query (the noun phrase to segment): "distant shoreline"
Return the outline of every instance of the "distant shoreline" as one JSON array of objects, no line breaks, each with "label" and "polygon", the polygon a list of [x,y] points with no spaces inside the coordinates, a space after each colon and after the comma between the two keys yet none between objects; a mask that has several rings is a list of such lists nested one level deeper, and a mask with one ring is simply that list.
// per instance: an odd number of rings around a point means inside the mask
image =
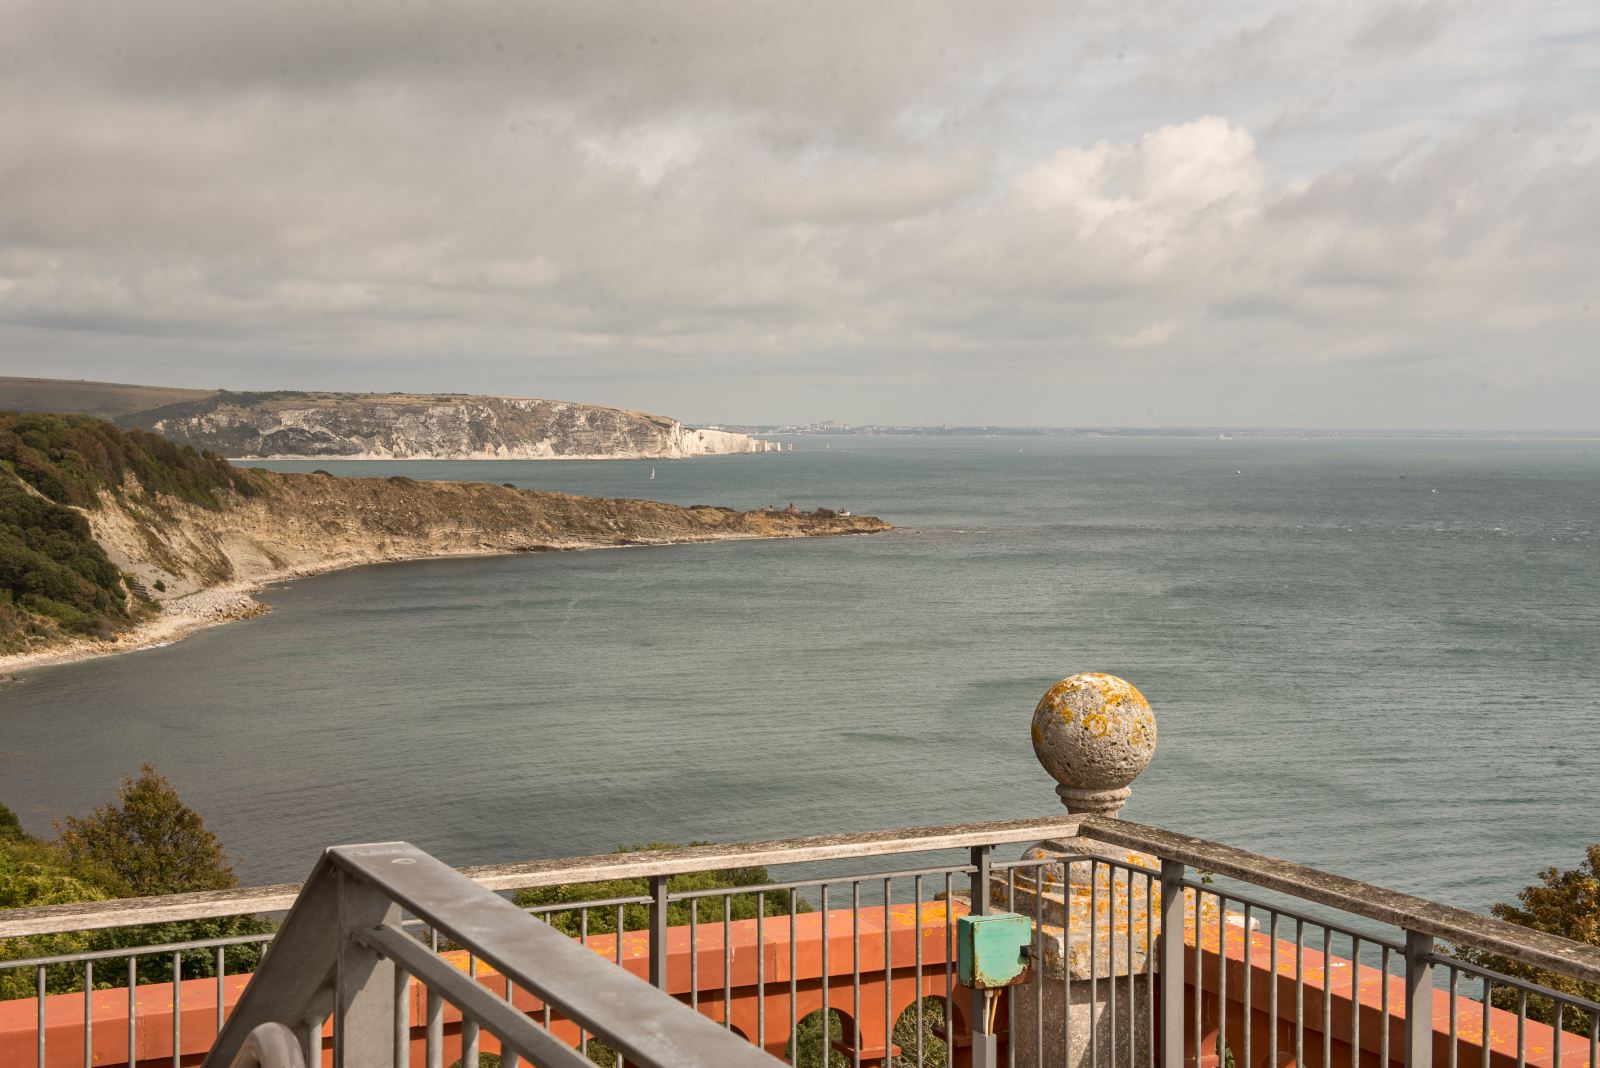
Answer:
[{"label": "distant shoreline", "polygon": [[781,450],[768,449],[763,451],[700,453],[684,456],[665,456],[653,454],[591,454],[511,456],[480,454],[462,455],[395,456],[380,454],[237,456],[223,457],[231,464],[247,464],[273,462],[317,463],[324,462],[386,462],[409,463],[446,462],[506,462],[625,461],[667,464],[683,461],[694,461],[727,457],[767,455]]},{"label": "distant shoreline", "polygon": [[1098,439],[1109,438],[1159,438],[1245,440],[1368,441],[1401,440],[1539,442],[1600,441],[1600,430],[1562,429],[1516,430],[1382,428],[1372,429],[1313,428],[1165,427],[1109,427],[967,426],[829,425],[821,424],[787,425],[729,424],[726,428],[743,434],[792,437],[906,437]]}]

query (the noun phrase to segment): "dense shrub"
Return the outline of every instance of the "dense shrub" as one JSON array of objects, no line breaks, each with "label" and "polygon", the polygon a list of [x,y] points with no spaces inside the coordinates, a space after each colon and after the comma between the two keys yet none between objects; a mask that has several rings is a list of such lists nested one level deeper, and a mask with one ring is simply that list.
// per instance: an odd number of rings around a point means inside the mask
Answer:
[{"label": "dense shrub", "polygon": [[0,802],[0,841],[18,841],[25,840],[27,836],[14,812],[5,805]]},{"label": "dense shrub", "polygon": [[146,763],[137,775],[124,778],[117,800],[93,811],[86,818],[67,817],[59,842],[69,863],[77,870],[97,872],[100,883],[124,896],[144,896],[230,888],[238,883],[222,847],[197,813],[182,801],[172,783]]},{"label": "dense shrub", "polygon": [[[107,898],[227,888],[237,884],[224,852],[199,815],[183,803],[171,783],[146,764],[138,776],[125,778],[116,800],[80,819],[69,818],[59,840],[45,843],[26,834],[9,810],[0,804],[0,909],[102,900]],[[252,917],[226,917],[166,924],[0,940],[0,960],[182,942],[267,932],[271,925]],[[37,973],[27,970],[0,970],[0,1000],[34,996]],[[170,981],[174,969],[171,953],[139,957],[136,970],[140,983]],[[51,994],[82,990],[82,965],[60,965],[47,968],[46,987]],[[260,961],[259,945],[245,944],[226,948],[223,965],[231,975],[251,971]],[[202,948],[181,953],[184,979],[215,975],[216,951]],[[95,971],[95,987],[101,989],[127,984],[125,963],[116,959],[116,966]]]},{"label": "dense shrub", "polygon": [[[1492,906],[1491,913],[1503,921],[1600,947],[1600,843],[1589,847],[1582,862],[1571,871],[1552,867],[1538,873],[1539,882],[1518,892],[1519,905],[1503,902]],[[1600,984],[1584,982],[1497,954],[1461,948],[1456,955],[1475,965],[1542,985],[1567,995],[1591,1001],[1600,1001]],[[1553,1025],[1557,1006],[1553,999],[1533,993],[1525,1000],[1528,1017]],[[1495,1006],[1514,1012],[1519,1009],[1519,992],[1510,986],[1496,986],[1491,997]],[[1587,1037],[1593,1024],[1586,1013],[1569,1010],[1563,1014],[1564,1029]]]},{"label": "dense shrub", "polygon": [[133,620],[122,578],[93,537],[87,519],[75,509],[98,509],[103,491],[120,495],[132,475],[147,503],[166,495],[211,508],[220,507],[219,494],[231,491],[251,497],[266,484],[260,474],[232,467],[220,458],[178,446],[143,430],[124,430],[110,423],[79,415],[0,413],[0,653],[22,648],[33,638],[61,633],[104,638],[127,626]]},{"label": "dense shrub", "polygon": [[30,493],[17,478],[0,471],[0,603],[11,610],[0,613],[0,650],[17,647],[29,633],[44,633],[51,627],[86,636],[106,636],[131,621],[120,574],[93,537],[85,517],[72,509]]},{"label": "dense shrub", "polygon": [[147,495],[165,494],[210,508],[220,508],[218,492],[230,490],[249,496],[259,492],[263,481],[255,473],[232,466],[220,457],[175,444],[145,430],[124,430],[111,423],[80,415],[0,413],[0,463],[53,502],[91,509],[98,507],[100,490],[119,490],[129,475],[136,477]]}]

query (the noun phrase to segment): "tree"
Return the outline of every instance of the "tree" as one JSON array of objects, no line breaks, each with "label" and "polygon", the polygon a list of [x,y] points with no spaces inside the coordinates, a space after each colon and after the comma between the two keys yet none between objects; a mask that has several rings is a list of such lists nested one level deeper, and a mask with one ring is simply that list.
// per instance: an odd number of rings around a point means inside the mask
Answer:
[{"label": "tree", "polygon": [[[117,800],[80,819],[68,817],[58,842],[42,842],[25,834],[9,809],[0,804],[0,908],[14,908],[232,887],[238,883],[222,847],[194,811],[184,804],[170,782],[146,763],[137,777],[124,777]],[[255,917],[239,916],[16,939],[0,940],[0,960],[205,940],[269,932],[273,925]],[[167,982],[173,977],[173,955],[164,953],[139,957],[136,970],[140,983]],[[214,976],[216,951],[205,947],[180,953],[183,979]],[[223,963],[230,975],[253,971],[260,958],[260,946],[246,943],[225,949]],[[0,999],[33,996],[35,977],[31,971],[0,970]],[[51,994],[82,989],[82,966],[60,965],[47,968],[46,987]],[[96,988],[123,986],[127,979],[119,968],[96,972]]]},{"label": "tree", "polygon": [[[1521,905],[1498,903],[1490,910],[1495,917],[1515,924],[1600,947],[1600,844],[1589,846],[1585,860],[1574,869],[1565,871],[1553,866],[1539,873],[1540,883],[1528,886],[1517,894]],[[1496,954],[1462,948],[1456,954],[1466,962],[1593,1002],[1600,1002],[1600,985],[1569,978]],[[1547,996],[1529,995],[1527,1003],[1528,1017],[1554,1025],[1557,1003]],[[1568,1011],[1563,1016],[1564,1030],[1587,1036],[1593,1024],[1587,1013]],[[1516,1011],[1518,1001],[1517,990],[1498,986],[1491,997],[1497,1007]]]},{"label": "tree", "polygon": [[67,817],[59,841],[72,869],[99,873],[101,883],[125,896],[144,896],[230,888],[238,884],[232,867],[217,838],[206,828],[200,815],[183,803],[171,782],[146,763],[137,777],[124,777],[117,801],[95,810],[86,818]]},{"label": "tree", "polygon": [[[172,783],[146,762],[137,776],[124,777],[117,799],[82,819],[67,817],[57,845],[73,871],[105,888],[110,896],[145,896],[226,889],[239,883],[222,846],[197,812],[184,803]],[[93,949],[107,949],[204,940],[268,932],[273,925],[254,917],[239,916],[104,930],[91,936]],[[207,948],[181,953],[183,979],[215,975],[215,954]],[[173,978],[173,962],[167,954],[142,957],[138,966],[139,982],[166,982]],[[224,954],[226,970],[234,974],[253,970],[259,962],[260,946],[249,944],[229,948]]]},{"label": "tree", "polygon": [[4,804],[0,802],[0,841],[26,841],[29,837],[23,829],[17,816]]}]

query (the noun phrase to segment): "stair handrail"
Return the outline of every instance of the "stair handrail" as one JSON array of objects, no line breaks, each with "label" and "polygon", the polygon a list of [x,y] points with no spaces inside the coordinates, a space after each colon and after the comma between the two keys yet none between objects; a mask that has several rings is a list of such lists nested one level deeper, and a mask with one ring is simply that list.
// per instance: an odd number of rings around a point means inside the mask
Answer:
[{"label": "stair handrail", "polygon": [[527,914],[516,905],[407,842],[332,847],[324,852],[268,952],[204,1061],[204,1068],[232,1068],[259,1030],[273,1023],[290,1031],[306,1065],[322,1063],[321,1035],[329,1015],[334,1016],[334,1065],[392,1065],[410,1039],[409,985],[413,979],[429,990],[431,1005],[453,1005],[471,1025],[498,1037],[504,1049],[536,1064],[572,1068],[589,1064],[584,1056],[403,929],[407,914],[496,968],[501,975],[642,1068],[715,1064],[738,1068],[767,1068],[782,1063],[745,1039]]}]

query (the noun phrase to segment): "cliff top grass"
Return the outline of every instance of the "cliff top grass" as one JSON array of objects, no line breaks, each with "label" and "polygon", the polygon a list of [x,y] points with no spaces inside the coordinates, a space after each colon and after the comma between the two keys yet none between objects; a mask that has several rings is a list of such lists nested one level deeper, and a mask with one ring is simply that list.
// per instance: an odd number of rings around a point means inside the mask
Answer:
[{"label": "cliff top grass", "polygon": [[629,409],[540,398],[458,393],[358,392],[305,391],[287,390],[240,392],[219,390],[180,398],[147,409],[119,413],[118,418],[123,425],[149,426],[161,420],[193,418],[219,411],[253,411],[272,413],[292,409],[358,410],[364,408],[407,408],[454,405],[470,403],[501,404],[512,402],[533,402],[545,405],[567,405],[574,408],[613,412],[670,424],[671,418]]},{"label": "cliff top grass", "polygon": [[110,419],[181,401],[202,399],[213,394],[214,390],[194,389],[44,378],[0,376],[0,410],[16,410],[30,412],[72,412]]}]

